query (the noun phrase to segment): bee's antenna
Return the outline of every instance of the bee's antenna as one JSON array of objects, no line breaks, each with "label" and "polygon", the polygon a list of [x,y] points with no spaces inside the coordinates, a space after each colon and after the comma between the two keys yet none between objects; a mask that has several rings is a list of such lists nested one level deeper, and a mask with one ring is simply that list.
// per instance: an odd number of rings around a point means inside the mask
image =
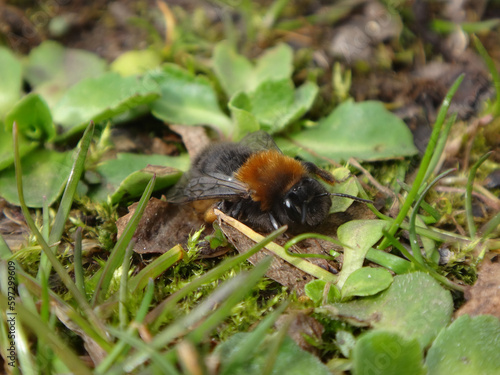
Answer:
[{"label": "bee's antenna", "polygon": [[317,195],[317,197],[329,195],[330,196],[337,196],[345,198],[347,198],[362,202],[370,204],[373,204],[374,202],[370,200],[361,198],[354,196],[346,194],[340,193],[325,193]]}]

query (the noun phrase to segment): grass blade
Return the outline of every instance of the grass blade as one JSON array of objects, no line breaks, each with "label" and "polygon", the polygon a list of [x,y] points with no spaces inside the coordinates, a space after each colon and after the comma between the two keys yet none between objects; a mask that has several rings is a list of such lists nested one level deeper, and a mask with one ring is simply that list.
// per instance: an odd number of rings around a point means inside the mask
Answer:
[{"label": "grass blade", "polygon": [[427,273],[433,277],[439,282],[450,289],[456,290],[463,293],[466,289],[464,287],[453,282],[449,280],[444,276],[439,274],[433,269],[424,263],[422,264],[418,262],[398,240],[388,232],[385,232],[384,234],[392,246],[398,249],[403,255],[409,259],[416,268],[416,269]]},{"label": "grass blade", "polygon": [[466,187],[465,202],[465,206],[467,222],[470,237],[473,239],[476,237],[476,228],[474,222],[473,214],[472,209],[472,193],[473,183],[475,178],[476,172],[479,167],[494,151],[490,151],[482,156],[470,169]]},{"label": "grass blade", "polygon": [[18,129],[16,124],[14,123],[13,128],[14,150],[14,162],[15,166],[17,187],[20,205],[27,224],[31,231],[35,236],[44,253],[45,253],[52,266],[66,287],[75,299],[102,337],[106,337],[104,327],[91,308],[86,299],[80,292],[67,272],[50,248],[35,224],[31,216],[28,208],[25,202],[23,191],[22,176],[22,171],[19,152],[18,135]]},{"label": "grass blade", "polygon": [[499,212],[487,223],[483,226],[483,229],[481,235],[483,239],[486,239],[495,229],[499,228],[500,224],[500,212]]},{"label": "grass blade", "polygon": [[[149,345],[150,348],[158,350],[170,344],[176,339],[183,335],[191,327],[196,326],[195,330],[188,334],[187,339],[194,343],[199,343],[215,327],[219,324],[230,314],[232,309],[254,286],[266,272],[271,262],[271,257],[266,257],[263,261],[259,262],[250,272],[242,272],[226,282],[219,287],[204,301],[199,305],[188,315],[177,320],[163,331],[158,333]],[[150,358],[149,356],[150,352],[139,351],[123,364],[126,371],[132,371]],[[220,305],[217,310],[213,311],[216,305]]]},{"label": "grass blade", "polygon": [[0,233],[0,259],[5,260],[9,259],[12,255],[12,251],[10,249],[8,245]]},{"label": "grass blade", "polygon": [[[132,337],[132,334],[136,331],[138,326],[143,322],[149,308],[154,295],[154,283],[152,279],[149,279],[144,295],[134,321],[129,324],[129,327],[123,335],[125,337]],[[120,340],[113,348],[113,349],[109,354],[97,367],[95,371],[96,374],[106,374],[109,369],[114,363],[119,362],[118,359],[130,346],[126,340]]]},{"label": "grass blade", "polygon": [[[87,128],[79,144],[79,148],[76,154],[76,158],[71,170],[54,222],[53,226],[48,237],[48,243],[51,245],[60,240],[70,211],[77,186],[84,168],[88,150],[92,139],[94,128],[93,122],[91,122]],[[48,276],[50,273],[50,263],[45,255],[42,254],[40,265],[38,278],[40,278],[41,269]],[[48,221],[46,224],[48,229]]]},{"label": "grass blade", "polygon": [[410,245],[412,249],[413,255],[418,263],[425,264],[419,247],[417,243],[416,226],[416,221],[417,213],[419,209],[420,205],[428,191],[442,178],[443,178],[455,170],[456,169],[451,169],[444,172],[435,178],[426,188],[422,193],[415,204],[412,212],[410,216],[409,228],[409,233]]},{"label": "grass blade", "polygon": [[[420,165],[419,170],[412,186],[412,188],[408,194],[402,207],[388,231],[389,234],[394,235],[399,228],[411,207],[417,195],[429,167],[432,156],[435,151],[437,142],[447,113],[452,99],[458,88],[463,80],[464,76],[462,73],[455,81],[445,97],[442,104],[439,112],[428,144]],[[379,249],[384,249],[389,245],[389,241],[384,238],[379,246]]]},{"label": "grass blade", "polygon": [[494,116],[500,115],[500,75],[496,67],[495,63],[488,53],[479,39],[476,35],[473,35],[472,38],[474,41],[475,46],[477,50],[485,62],[492,77],[496,93],[496,100],[493,106],[492,111]]},{"label": "grass blade", "polygon": [[42,234],[45,240],[50,243],[49,239],[50,231],[50,215],[49,211],[48,202],[45,196],[43,197],[42,218]]},{"label": "grass blade", "polygon": [[137,226],[146,207],[153,190],[156,178],[154,175],[148,184],[141,198],[135,211],[122,234],[111,253],[102,272],[96,287],[92,301],[92,305],[94,306],[104,298],[107,292],[114,272],[123,261],[125,250],[131,240]]},{"label": "grass blade", "polygon": [[74,250],[74,265],[75,279],[75,283],[77,287],[80,291],[82,295],[86,296],[83,267],[82,262],[82,227],[77,227],[76,234]]},{"label": "grass blade", "polygon": [[[16,311],[20,322],[29,327],[32,332],[36,332],[38,338],[43,339],[51,348],[54,352],[64,363],[73,374],[91,375],[92,373],[80,360],[78,356],[74,352],[70,350],[65,342],[59,338],[55,331],[51,330],[40,318],[37,314],[35,314],[30,311],[19,302],[16,306]],[[8,301],[6,296],[2,293],[0,296],[0,307],[4,310],[8,308]]]},{"label": "grass blade", "polygon": [[230,357],[230,360],[226,360],[220,372],[222,374],[231,374],[236,372],[241,363],[243,363],[247,360],[248,356],[253,354],[257,350],[259,346],[267,336],[267,334],[281,314],[282,314],[288,305],[288,303],[284,303],[277,308],[277,309],[267,316],[265,318],[248,336],[241,346],[239,351]]},{"label": "grass blade", "polygon": [[126,249],[125,254],[122,265],[122,272],[120,285],[119,292],[119,316],[120,328],[124,329],[127,324],[128,317],[127,316],[126,302],[127,302],[129,292],[128,289],[128,285],[130,265],[130,261],[132,256],[133,248],[135,244],[135,240],[131,240],[128,245]]},{"label": "grass blade", "polygon": [[154,279],[163,273],[167,269],[177,262],[182,259],[183,255],[183,251],[181,245],[177,245],[171,249],[157,258],[142,270],[130,280],[129,285],[131,293],[133,294],[144,288],[148,283],[150,279]]},{"label": "grass blade", "polygon": [[[40,310],[40,316],[43,322],[48,325],[49,329],[54,329],[54,326],[50,322],[51,315],[50,314],[50,295],[49,293],[50,287],[48,283],[48,279],[42,272],[41,279],[42,284],[41,286],[42,298],[42,302]],[[40,368],[49,369],[52,364],[53,353],[43,340],[39,339],[41,340],[37,340],[37,356]]]},{"label": "grass blade", "polygon": [[49,242],[52,243],[59,241],[64,229],[64,226],[69,214],[78,183],[85,167],[85,162],[92,138],[94,130],[94,123],[90,122],[79,143],[79,148],[66,186],[60,204],[50,235]]},{"label": "grass blade", "polygon": [[[92,322],[89,322],[84,315],[77,311],[54,292],[50,289],[48,290],[51,302],[51,307],[55,308],[56,314],[60,309],[65,315],[65,316],[78,326],[83,331],[108,353],[111,349],[111,344],[93,327]],[[25,272],[21,269],[17,269],[16,271],[19,279],[26,287],[32,295],[42,299],[42,288],[39,282],[33,277]]]},{"label": "grass blade", "polygon": [[[228,316],[231,314],[233,307],[243,299],[266,273],[272,261],[272,257],[268,256],[258,263],[255,266],[250,272],[242,272],[232,279],[225,282],[189,315],[186,323],[188,323],[187,328],[194,325],[189,320],[198,318],[196,316],[202,316],[204,311],[210,312],[210,315],[203,320],[187,337],[191,341],[195,343],[199,343],[218,325]],[[162,332],[155,337],[152,343],[157,343],[160,347],[172,340],[167,340],[168,336]],[[212,312],[214,306],[219,306],[215,312]]]},{"label": "grass blade", "polygon": [[191,282],[183,288],[170,296],[154,308],[147,316],[145,322],[148,324],[155,322],[153,326],[153,330],[157,330],[162,321],[162,317],[171,312],[176,303],[189,294],[193,292],[198,288],[203,285],[219,278],[229,270],[238,264],[245,261],[254,254],[259,251],[286,231],[287,227],[282,227],[271,233],[246,252],[227,259],[218,266]]},{"label": "grass blade", "polygon": [[434,172],[443,152],[451,128],[455,122],[457,117],[457,113],[453,113],[448,120],[445,125],[441,133],[435,148],[435,152],[433,154],[423,181],[428,181],[428,180]]},{"label": "grass blade", "polygon": [[[148,358],[150,358],[152,362],[160,372],[145,371],[144,374],[155,373],[170,375],[182,375],[165,355],[151,345],[138,338],[116,329],[117,328],[110,327],[110,332],[128,345],[134,347]],[[131,359],[117,364],[108,371],[101,373],[108,375],[119,375],[132,373],[133,368],[128,364]]]},{"label": "grass blade", "polygon": [[291,324],[291,317],[288,317],[285,323],[271,339],[270,346],[268,352],[266,356],[265,363],[262,370],[262,375],[271,375],[272,373],[279,355],[280,349],[286,338]]}]

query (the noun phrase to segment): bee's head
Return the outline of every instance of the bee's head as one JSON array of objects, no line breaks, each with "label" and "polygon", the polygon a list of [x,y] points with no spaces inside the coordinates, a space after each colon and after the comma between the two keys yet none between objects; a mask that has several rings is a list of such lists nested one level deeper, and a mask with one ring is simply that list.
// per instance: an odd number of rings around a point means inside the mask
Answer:
[{"label": "bee's head", "polygon": [[290,224],[297,224],[311,226],[315,226],[321,223],[327,216],[332,203],[329,193],[326,190],[317,180],[309,177],[304,177],[289,190],[285,195],[282,202],[282,208],[286,216],[286,221]]}]

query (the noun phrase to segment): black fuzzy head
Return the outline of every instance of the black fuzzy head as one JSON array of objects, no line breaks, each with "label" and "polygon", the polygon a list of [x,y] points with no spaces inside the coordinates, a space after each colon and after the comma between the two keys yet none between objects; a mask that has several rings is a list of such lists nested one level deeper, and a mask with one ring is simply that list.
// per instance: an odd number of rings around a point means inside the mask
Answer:
[{"label": "black fuzzy head", "polygon": [[318,225],[327,217],[331,204],[331,197],[323,186],[316,180],[306,176],[293,186],[284,196],[280,208],[276,210],[279,214],[279,221],[292,227],[301,226],[308,226],[312,227]]}]

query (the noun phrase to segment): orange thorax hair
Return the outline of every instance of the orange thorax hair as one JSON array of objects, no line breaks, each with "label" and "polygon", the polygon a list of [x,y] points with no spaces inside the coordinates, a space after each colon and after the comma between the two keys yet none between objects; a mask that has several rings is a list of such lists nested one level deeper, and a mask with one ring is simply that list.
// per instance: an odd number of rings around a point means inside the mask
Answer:
[{"label": "orange thorax hair", "polygon": [[281,198],[307,173],[300,162],[290,157],[286,156],[275,150],[266,150],[252,154],[242,166],[237,170],[235,175],[238,180],[245,183],[248,187],[252,200],[256,201],[261,203],[261,210],[266,211],[271,209],[273,202]]}]

